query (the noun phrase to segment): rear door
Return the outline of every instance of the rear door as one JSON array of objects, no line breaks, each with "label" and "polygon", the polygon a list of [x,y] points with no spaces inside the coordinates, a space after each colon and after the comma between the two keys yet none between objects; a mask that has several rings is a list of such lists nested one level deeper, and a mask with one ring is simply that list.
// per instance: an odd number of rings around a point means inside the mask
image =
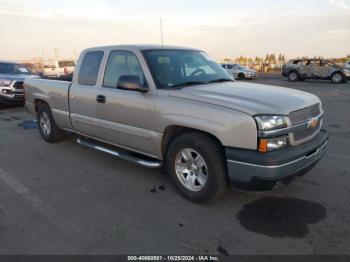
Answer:
[{"label": "rear door", "polygon": [[138,76],[141,80],[141,82],[146,83],[145,75],[138,58],[133,52],[124,50],[114,50],[110,52],[106,66],[104,76],[101,87],[98,90],[97,96],[104,99],[96,104],[97,121],[99,136],[102,140],[127,148],[143,152],[152,155],[154,152],[153,144],[155,132],[151,131],[154,129],[154,116],[153,112],[154,104],[154,97],[155,93],[151,89],[146,93],[137,91],[123,90],[117,88],[117,84],[120,77],[124,75],[129,75]]},{"label": "rear door", "polygon": [[73,83],[70,89],[69,100],[70,112],[71,112],[70,116],[74,130],[86,135],[94,137],[98,137],[98,133],[96,121],[96,104],[97,82],[104,53],[103,51],[91,51],[84,54],[79,69],[78,75],[74,79]]}]

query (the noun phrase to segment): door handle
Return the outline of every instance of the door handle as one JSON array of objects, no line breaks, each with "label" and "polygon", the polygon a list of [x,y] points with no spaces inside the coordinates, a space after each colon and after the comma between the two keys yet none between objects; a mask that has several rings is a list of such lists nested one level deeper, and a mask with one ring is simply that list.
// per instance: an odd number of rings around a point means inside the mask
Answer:
[{"label": "door handle", "polygon": [[102,95],[97,95],[96,100],[98,103],[104,103],[102,104],[106,103],[106,96]]}]

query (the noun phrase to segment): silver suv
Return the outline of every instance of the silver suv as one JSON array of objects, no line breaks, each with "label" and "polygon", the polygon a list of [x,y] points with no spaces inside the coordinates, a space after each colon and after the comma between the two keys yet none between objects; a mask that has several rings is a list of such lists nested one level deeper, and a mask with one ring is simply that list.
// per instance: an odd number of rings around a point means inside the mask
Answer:
[{"label": "silver suv", "polygon": [[306,79],[315,79],[330,80],[334,83],[341,83],[345,82],[350,79],[350,70],[339,66],[330,61],[321,59],[298,59],[294,60],[290,60],[287,64],[283,66],[282,71],[283,76],[288,77],[289,81],[293,82],[298,81],[302,81]]}]

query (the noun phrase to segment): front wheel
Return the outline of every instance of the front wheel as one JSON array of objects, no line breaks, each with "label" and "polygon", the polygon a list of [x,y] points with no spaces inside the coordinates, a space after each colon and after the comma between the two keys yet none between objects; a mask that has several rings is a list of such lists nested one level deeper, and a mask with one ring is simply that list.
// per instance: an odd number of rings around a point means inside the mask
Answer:
[{"label": "front wheel", "polygon": [[293,71],[289,73],[288,78],[290,82],[295,82],[299,80],[299,74],[295,71]]},{"label": "front wheel", "polygon": [[212,201],[221,197],[225,192],[227,185],[227,178],[225,158],[221,145],[213,138],[204,134],[198,133],[186,133],[176,138],[170,146],[167,155],[167,162],[168,172],[177,190],[186,198],[197,203],[204,203]]},{"label": "front wheel", "polygon": [[39,131],[41,135],[44,140],[50,143],[53,143],[58,142],[64,139],[64,131],[60,129],[59,128],[54,121],[50,107],[46,104],[43,104],[39,106],[37,114],[37,120]]},{"label": "front wheel", "polygon": [[344,81],[344,75],[342,73],[338,72],[334,73],[331,77],[331,80],[332,82],[337,84],[339,83],[343,83]]}]

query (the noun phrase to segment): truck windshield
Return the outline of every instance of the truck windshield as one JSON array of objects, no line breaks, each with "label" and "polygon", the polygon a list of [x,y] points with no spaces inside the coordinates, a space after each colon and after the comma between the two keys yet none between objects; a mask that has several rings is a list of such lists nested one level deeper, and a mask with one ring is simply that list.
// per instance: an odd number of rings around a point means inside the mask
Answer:
[{"label": "truck windshield", "polygon": [[20,64],[10,63],[0,63],[0,74],[30,74],[30,71],[24,66]]},{"label": "truck windshield", "polygon": [[152,74],[158,88],[176,88],[199,84],[206,84],[216,82],[233,81],[232,77],[217,63],[206,54],[207,53],[191,50],[161,49],[163,50],[148,50],[143,52]]}]

